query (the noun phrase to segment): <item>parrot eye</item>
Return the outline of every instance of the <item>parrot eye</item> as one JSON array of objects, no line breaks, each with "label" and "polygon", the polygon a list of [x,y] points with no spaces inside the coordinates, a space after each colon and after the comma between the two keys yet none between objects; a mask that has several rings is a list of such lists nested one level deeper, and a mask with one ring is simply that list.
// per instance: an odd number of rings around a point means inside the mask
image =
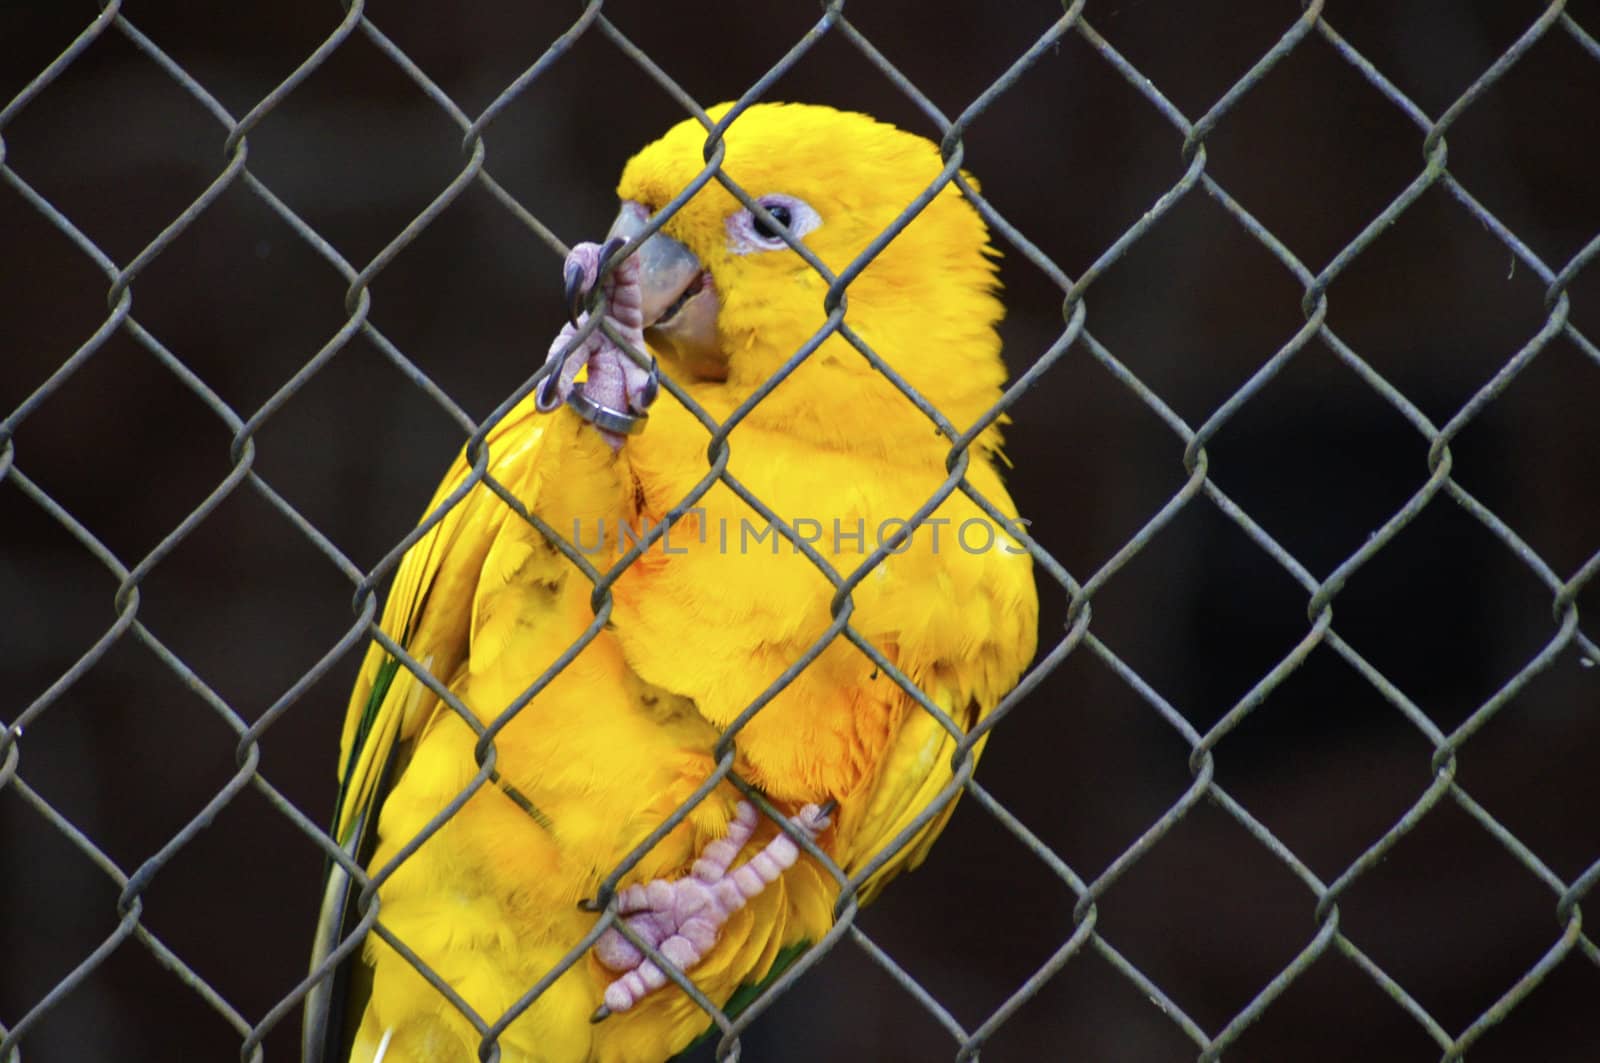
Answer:
[{"label": "parrot eye", "polygon": [[[758,236],[769,241],[777,241],[781,239],[777,230],[752,213],[752,222],[754,230]],[[767,209],[773,220],[786,229],[791,225],[792,216],[788,208],[781,204],[774,203]]]},{"label": "parrot eye", "polygon": [[[741,210],[728,217],[729,249],[736,254],[785,249],[789,246],[777,228],[756,217],[748,210]],[[762,197],[757,201],[777,223],[788,229],[792,237],[799,238],[819,227],[823,220],[810,205],[793,196],[774,194]]]}]

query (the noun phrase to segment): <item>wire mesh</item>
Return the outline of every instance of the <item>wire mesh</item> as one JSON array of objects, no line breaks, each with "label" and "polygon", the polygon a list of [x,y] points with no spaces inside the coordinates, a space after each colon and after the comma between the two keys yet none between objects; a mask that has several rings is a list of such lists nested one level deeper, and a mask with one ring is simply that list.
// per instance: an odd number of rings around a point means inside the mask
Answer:
[{"label": "wire mesh", "polygon": [[[1571,288],[1600,249],[1598,234],[1564,261],[1546,261],[1450,169],[1447,138],[1537,47],[1558,39],[1600,64],[1600,44],[1562,1],[1530,10],[1517,35],[1441,107],[1425,108],[1343,35],[1321,1],[1278,13],[1277,37],[1194,118],[1116,45],[1119,10],[1018,8],[1005,14],[1033,35],[967,105],[947,115],[837,0],[743,94],[719,123],[652,56],[648,31],[626,34],[597,0],[572,12],[572,23],[474,114],[383,29],[385,14],[354,2],[282,81],[244,108],[230,107],[118,2],[108,3],[0,109],[0,175],[9,196],[71,245],[107,282],[106,312],[0,422],[0,482],[63,532],[114,581],[112,621],[37,693],[12,686],[0,747],[0,790],[61,837],[113,885],[115,925],[39,996],[7,1002],[0,1026],[0,1059],[19,1058],[46,1017],[68,1013],[113,953],[138,947],[232,1030],[241,1060],[264,1059],[267,1036],[292,1026],[305,995],[372,932],[408,959],[481,1034],[480,1059],[499,1059],[497,1036],[609,927],[617,926],[614,885],[724,778],[772,811],[732,769],[740,729],[836,638],[850,640],[958,741],[952,784],[869,866],[848,877],[804,838],[800,840],[842,883],[835,928],[743,1013],[730,1018],[646,943],[636,941],[698,1004],[718,1031],[717,1059],[739,1059],[770,1008],[838,950],[857,949],[940,1028],[955,1060],[974,1060],[1045,989],[1098,956],[1100,975],[1123,980],[1201,1061],[1239,1052],[1243,1036],[1328,958],[1376,987],[1445,1060],[1461,1059],[1565,965],[1600,969],[1600,947],[1583,926],[1581,904],[1600,877],[1600,851],[1576,872],[1559,871],[1464,785],[1460,758],[1494,742],[1481,733],[1504,713],[1526,710],[1528,689],[1560,661],[1600,661],[1600,646],[1579,624],[1579,600],[1600,569],[1595,542],[1575,568],[1548,562],[1506,515],[1463,486],[1453,446],[1560,341],[1600,368],[1600,350],[1574,320]],[[383,923],[376,890],[496,773],[495,736],[608,622],[613,581],[666,531],[662,523],[603,573],[488,472],[487,432],[542,379],[536,372],[480,419],[373,317],[374,288],[468,194],[487,196],[524,241],[564,255],[555,227],[489,171],[487,141],[518,138],[502,117],[585,46],[630,63],[656,97],[706,125],[705,170],[657,217],[654,228],[710,181],[758,212],[761,208],[720,169],[722,133],[750,103],[784,96],[778,86],[822,44],[847,47],[893,87],[939,143],[945,169],[849,267],[835,275],[797,243],[794,248],[829,282],[825,325],[758,391],[721,423],[669,380],[663,384],[708,430],[707,472],[680,512],[721,482],[814,563],[834,589],[831,627],[728,727],[707,782],[608,876],[594,904],[603,912],[591,933],[504,1015],[481,1015]],[[948,477],[907,522],[907,536],[958,490],[999,522],[1006,517],[965,478],[970,443],[1074,360],[1107,379],[1157,420],[1181,456],[1183,480],[1103,562],[1072,570],[1036,537],[1021,536],[1042,582],[1060,590],[1061,626],[1015,691],[967,734],[851,624],[853,590],[899,543],[884,541],[852,572],[841,572],[728,471],[728,436],[748,413],[834,333],[845,338],[949,439]],[[376,626],[377,594],[406,551],[480,482],[554,541],[594,584],[594,621],[566,655],[487,725]],[[845,312],[851,280],[949,183],[972,201],[1009,252],[1047,278],[1060,305],[1054,336],[1026,359],[1001,401],[974,425],[952,424],[852,330]],[[375,637],[479,734],[477,777],[383,868],[358,867],[262,766],[290,718],[313,709],[307,694]],[[1050,235],[1015,223],[962,174],[992,109],[1070,43],[1072,63],[1101,62],[1169,132],[1182,172],[1075,277],[1043,250]],[[1330,290],[1424,199],[1441,194],[1545,288],[1538,327],[1441,418],[1330,325]],[[1209,448],[1296,363],[1324,356],[1406,423],[1426,450],[1425,479],[1356,547],[1328,566],[1303,561],[1218,482]],[[1095,287],[1185,203],[1205,197],[1298,289],[1302,323],[1201,418],[1186,417],[1089,326]],[[1438,501],[1451,501],[1540,589],[1553,621],[1512,673],[1447,727],[1333,620],[1338,597]],[[145,913],[165,869],[199,847],[206,828],[249,793],[264,802],[318,857],[342,864],[360,886],[362,921],[337,954],[262,1007],[242,1007],[154,929]],[[364,567],[258,467],[258,437],[359,342],[370,346],[465,437],[472,476],[424,521]],[[354,619],[259,712],[249,712],[147,624],[146,587],[153,574],[229,500],[249,492],[349,584]],[[1061,887],[1063,922],[1046,958],[984,1010],[948,1005],[858,918],[855,891],[960,794]],[[140,280],[223,200],[246,193],[346,285],[339,327],[257,405],[231,403],[135,313]],[[222,156],[205,188],[132,254],[115,255],[29,177],[28,140],[7,131],[93,49],[118,40],[204,112]],[[196,812],[137,859],[118,858],[32,781],[31,736],[65,713],[80,682],[127,644],[139,646],[209,710],[233,742],[233,765]],[[1384,829],[1323,875],[1267,824],[1271,817],[1219,781],[1216,752],[1320,651],[1345,663],[1425,747],[1410,798]],[[1286,60],[1311,53],[1353,75],[1411,127],[1421,160],[1388,200],[1317,269],[1229,191],[1209,161],[1209,145],[1244,103],[1272,93],[1268,80]],[[1094,602],[1185,515],[1209,506],[1303,594],[1305,627],[1209,725],[1145,677],[1094,623]],[[39,477],[18,434],[117,340],[132,341],[228,433],[227,472],[151,549],[128,554]],[[252,167],[250,139],[338,54],[358,47],[418,91],[460,141],[448,178],[422,209],[370,256],[350,255]],[[1551,915],[1540,955],[1463,1023],[1439,1012],[1341,921],[1341,904],[1410,838],[1453,806],[1543,891]],[[1039,688],[1070,660],[1085,659],[1114,679],[1184,746],[1190,781],[1105,864],[1067,859],[1039,828],[1055,809],[1016,807],[973,776],[973,745],[1040,701]],[[1308,911],[1291,957],[1227,1014],[1185,1007],[1193,989],[1166,985],[1101,920],[1123,879],[1204,806],[1221,813],[1294,880]],[[1591,725],[1599,701],[1590,680],[1574,713]]]}]

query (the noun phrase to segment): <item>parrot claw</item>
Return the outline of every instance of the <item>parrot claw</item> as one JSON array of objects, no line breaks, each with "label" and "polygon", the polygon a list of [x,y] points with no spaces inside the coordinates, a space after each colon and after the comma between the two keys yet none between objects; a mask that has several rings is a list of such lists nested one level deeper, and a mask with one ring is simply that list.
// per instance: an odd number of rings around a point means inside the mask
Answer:
[{"label": "parrot claw", "polygon": [[[760,818],[754,806],[741,800],[725,837],[706,845],[687,877],[675,880],[658,879],[630,886],[618,894],[618,911],[629,928],[679,970],[686,970],[701,961],[716,944],[718,932],[732,915],[774,882],[797,861],[801,849],[789,835],[780,832],[765,848],[736,869],[730,866],[754,833]],[[611,926],[598,939],[592,951],[603,968],[617,975],[604,989],[603,1003],[590,1019],[594,1023],[631,1008],[668,980],[664,972],[616,928]],[[824,808],[810,803],[788,821],[792,827],[811,840],[828,828],[833,802]]]},{"label": "parrot claw", "polygon": [[581,324],[581,318],[585,310],[584,304],[598,277],[609,261],[627,243],[624,237],[613,237],[596,252],[591,252],[592,244],[580,244],[570,253],[563,266],[563,295],[570,322],[575,328]]},{"label": "parrot claw", "polygon": [[622,236],[613,236],[602,246],[599,252],[597,265],[599,270],[603,270],[611,258],[627,244],[627,239]]},{"label": "parrot claw", "polygon": [[587,292],[587,287],[584,282],[584,274],[582,266],[568,258],[563,270],[564,282],[563,297],[567,309],[569,322],[576,328],[579,324],[580,315],[583,311],[583,302]]},{"label": "parrot claw", "polygon": [[[625,436],[642,431],[649,407],[659,394],[659,373],[653,358],[644,366],[637,365],[624,349],[598,328],[579,340],[578,334],[590,315],[583,307],[598,283],[603,289],[605,319],[626,345],[649,355],[644,340],[639,260],[633,255],[618,263],[602,281],[601,276],[609,262],[626,244],[624,237],[612,237],[604,246],[584,242],[573,247],[563,266],[563,296],[569,317],[549,349],[547,360],[548,373],[536,388],[535,405],[540,412],[552,412],[565,403],[601,430],[615,450]],[[587,366],[587,377],[581,384],[577,380],[578,371]]]},{"label": "parrot claw", "polygon": [[648,377],[639,397],[640,401],[647,407],[653,404],[659,394],[660,384],[659,365],[652,361],[648,371]]},{"label": "parrot claw", "polygon": [[[535,399],[536,409],[542,413],[549,413],[559,408],[565,400],[561,392],[561,381],[566,363],[569,359],[569,355],[560,351],[552,352],[550,362],[550,372],[538,385]],[[568,385],[569,393],[572,385]]]}]

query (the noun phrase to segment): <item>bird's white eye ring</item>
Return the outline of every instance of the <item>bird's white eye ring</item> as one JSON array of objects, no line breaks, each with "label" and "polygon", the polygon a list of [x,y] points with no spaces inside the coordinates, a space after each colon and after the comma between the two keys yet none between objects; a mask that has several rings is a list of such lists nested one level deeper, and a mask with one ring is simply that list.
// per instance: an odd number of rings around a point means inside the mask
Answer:
[{"label": "bird's white eye ring", "polygon": [[[730,251],[737,254],[781,250],[789,247],[789,243],[777,227],[756,216],[747,208],[728,217],[727,224]],[[821,216],[808,204],[794,196],[782,194],[767,194],[756,201],[778,225],[788,229],[790,235],[797,240],[822,225]]]}]

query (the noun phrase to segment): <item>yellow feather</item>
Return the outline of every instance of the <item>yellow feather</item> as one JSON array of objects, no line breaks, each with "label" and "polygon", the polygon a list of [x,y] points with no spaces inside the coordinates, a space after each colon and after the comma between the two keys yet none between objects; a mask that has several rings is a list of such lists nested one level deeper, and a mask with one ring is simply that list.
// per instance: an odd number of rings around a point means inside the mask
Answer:
[{"label": "yellow feather", "polygon": [[[715,484],[671,533],[615,580],[607,623],[596,627],[589,579],[483,484],[475,484],[404,557],[381,626],[487,725],[500,721],[491,756],[500,783],[480,786],[381,886],[381,922],[492,1024],[575,949],[596,918],[579,907],[615,865],[709,776],[721,731],[825,634],[836,587],[722,483]],[[945,483],[949,440],[841,336],[832,336],[731,433],[728,471],[784,520],[794,524],[843,578]],[[949,782],[955,739],[857,647],[836,638],[738,734],[736,769],[786,812],[832,799],[839,810],[818,843],[848,875],[879,856]],[[850,625],[964,729],[981,719],[1016,681],[1034,651],[1037,607],[1029,558],[962,490],[953,491],[909,542],[854,586]],[[977,213],[949,186],[849,286],[847,325],[961,431],[997,400],[1003,382],[993,252]],[[490,470],[533,513],[584,548],[602,573],[624,552],[616,528],[648,529],[681,503],[708,470],[704,426],[666,395],[618,453],[569,409],[542,416],[525,400],[488,436]],[[933,144],[863,116],[807,105],[752,106],[728,131],[725,170],[754,196],[781,191],[810,203],[824,220],[804,241],[835,273],[844,269],[941,170]],[[383,868],[479,775],[476,732],[402,667],[374,707],[391,655],[374,643],[353,693],[344,733],[338,833],[378,811],[373,869]],[[791,252],[734,254],[725,221],[740,205],[713,181],[664,227],[710,269],[721,304],[718,333],[730,356],[727,381],[697,380],[663,354],[662,367],[715,417],[725,418],[822,326],[827,283]],[[611,975],[585,955],[508,1025],[498,1040],[507,1063],[657,1063],[704,1031],[708,1018],[671,985],[596,1026],[587,1021]],[[837,883],[805,856],[722,928],[715,949],[689,973],[714,1002],[766,977],[782,948],[818,938],[831,926]],[[478,1037],[465,1018],[394,950],[374,936],[360,955],[373,974],[352,1058],[391,1062],[477,1058]],[[656,210],[697,175],[705,132],[694,122],[676,127],[628,163],[618,193]],[[740,794],[725,782],[642,860],[623,884],[684,874],[705,845],[724,834]],[[1009,518],[1016,514],[995,470],[1000,428],[991,424],[972,446],[965,482]],[[950,813],[948,808],[903,845],[861,891],[865,899],[924,855]],[[588,631],[583,649],[530,698],[530,685]],[[444,479],[430,514],[471,476],[463,457]],[[980,550],[957,537],[982,525],[992,539]],[[774,837],[764,823],[746,854]]]}]

